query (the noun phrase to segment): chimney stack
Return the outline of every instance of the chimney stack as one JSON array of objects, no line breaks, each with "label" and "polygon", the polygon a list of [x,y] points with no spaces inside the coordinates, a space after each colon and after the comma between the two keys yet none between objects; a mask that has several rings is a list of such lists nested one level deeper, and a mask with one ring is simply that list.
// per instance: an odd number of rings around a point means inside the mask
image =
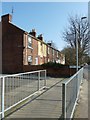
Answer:
[{"label": "chimney stack", "polygon": [[39,34],[37,38],[43,41],[43,37],[41,33],[40,36]]},{"label": "chimney stack", "polygon": [[2,17],[2,22],[12,22],[12,15],[8,14],[4,15]]},{"label": "chimney stack", "polygon": [[29,34],[35,37],[36,37],[36,31],[37,30],[33,29],[32,30]]},{"label": "chimney stack", "polygon": [[50,42],[46,44],[50,45],[48,46],[52,46],[52,43]]}]

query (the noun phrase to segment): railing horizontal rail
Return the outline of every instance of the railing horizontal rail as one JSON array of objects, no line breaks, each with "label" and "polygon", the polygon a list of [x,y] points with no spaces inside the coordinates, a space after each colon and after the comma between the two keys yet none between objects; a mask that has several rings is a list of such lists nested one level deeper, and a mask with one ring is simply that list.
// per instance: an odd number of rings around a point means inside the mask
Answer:
[{"label": "railing horizontal rail", "polygon": [[4,77],[10,77],[15,76],[28,74],[33,73],[42,72],[47,70],[40,70],[36,71],[28,72],[15,74],[8,75],[4,75]]},{"label": "railing horizontal rail", "polygon": [[67,84],[77,75],[79,75],[77,74],[81,71],[76,72],[73,76],[71,76],[69,80],[64,82],[66,84]]},{"label": "railing horizontal rail", "polygon": [[62,115],[64,119],[69,118],[69,119],[73,117],[73,115],[75,108],[78,98],[80,89],[80,86],[82,82],[83,78],[83,68],[82,68],[68,80],[62,83]]},{"label": "railing horizontal rail", "polygon": [[26,100],[36,93],[40,90],[46,87],[46,70],[38,70],[40,71],[36,71],[23,73],[11,75],[7,75],[0,77],[0,90],[1,88],[0,97],[0,116],[1,116],[0,118],[4,118],[4,116],[5,112],[9,110],[22,102]]}]

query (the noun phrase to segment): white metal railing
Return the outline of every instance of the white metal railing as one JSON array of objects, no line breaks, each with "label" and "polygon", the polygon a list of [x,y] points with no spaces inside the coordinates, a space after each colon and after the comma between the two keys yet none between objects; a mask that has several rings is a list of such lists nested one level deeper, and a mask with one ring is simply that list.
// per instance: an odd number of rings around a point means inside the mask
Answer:
[{"label": "white metal railing", "polygon": [[2,96],[2,83],[3,79],[4,78],[0,77],[0,118],[1,120],[2,110],[2,105],[1,100],[3,99]]},{"label": "white metal railing", "polygon": [[73,115],[75,108],[78,98],[80,89],[80,86],[82,82],[83,78],[83,68],[81,68],[78,72],[71,77],[68,81],[62,83],[62,116],[64,119],[69,118],[69,119],[73,117]]},{"label": "white metal railing", "polygon": [[84,68],[84,78],[88,80],[89,78],[90,65],[85,65]]},{"label": "white metal railing", "polygon": [[14,107],[20,103],[24,101],[34,94],[38,91],[46,87],[46,70],[38,70],[40,71],[36,71],[23,73],[11,75],[8,75],[0,77],[0,90],[1,88],[0,93],[0,117],[1,119],[4,118],[4,113]]}]

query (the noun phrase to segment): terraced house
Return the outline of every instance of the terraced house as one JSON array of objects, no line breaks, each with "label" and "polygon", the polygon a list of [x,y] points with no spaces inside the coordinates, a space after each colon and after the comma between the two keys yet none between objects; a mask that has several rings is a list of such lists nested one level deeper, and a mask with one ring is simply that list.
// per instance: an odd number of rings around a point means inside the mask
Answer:
[{"label": "terraced house", "polygon": [[63,64],[65,64],[65,57],[60,51],[55,49],[56,48],[51,47],[51,45],[44,42],[44,38],[43,38],[42,34],[41,34],[37,36],[36,37],[36,33],[35,29],[31,29],[33,30],[29,32],[25,31],[12,23],[12,15],[9,14],[3,15],[1,20],[2,28],[2,72],[5,73],[14,73],[23,72],[23,66],[26,65],[40,65],[51,61],[53,62],[57,61],[56,62]]}]

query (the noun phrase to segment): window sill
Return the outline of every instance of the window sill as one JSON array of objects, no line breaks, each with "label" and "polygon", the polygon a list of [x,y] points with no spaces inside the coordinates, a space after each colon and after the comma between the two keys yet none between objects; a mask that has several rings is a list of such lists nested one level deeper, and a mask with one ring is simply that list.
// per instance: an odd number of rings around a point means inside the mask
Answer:
[{"label": "window sill", "polygon": [[28,46],[28,49],[33,49],[33,48]]}]

